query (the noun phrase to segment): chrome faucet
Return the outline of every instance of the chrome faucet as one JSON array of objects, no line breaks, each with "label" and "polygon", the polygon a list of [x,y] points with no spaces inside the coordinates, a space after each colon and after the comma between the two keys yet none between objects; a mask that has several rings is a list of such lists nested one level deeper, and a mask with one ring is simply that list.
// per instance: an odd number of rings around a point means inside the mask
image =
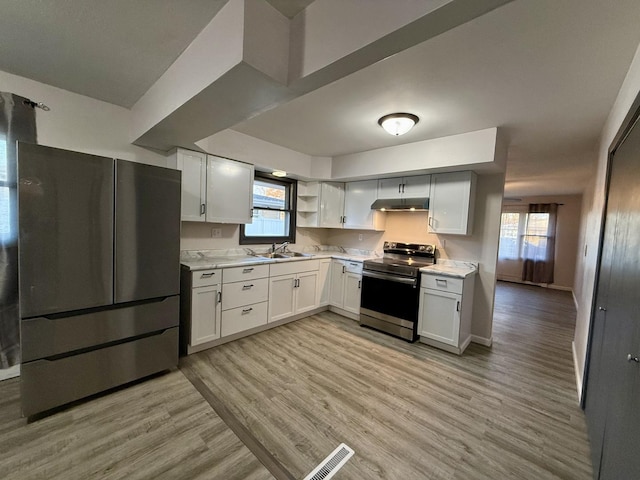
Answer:
[{"label": "chrome faucet", "polygon": [[272,244],[272,248],[271,252],[274,253],[278,250],[282,249],[283,254],[285,250],[289,243],[288,241],[283,242],[283,243],[276,247],[276,244],[274,243]]}]

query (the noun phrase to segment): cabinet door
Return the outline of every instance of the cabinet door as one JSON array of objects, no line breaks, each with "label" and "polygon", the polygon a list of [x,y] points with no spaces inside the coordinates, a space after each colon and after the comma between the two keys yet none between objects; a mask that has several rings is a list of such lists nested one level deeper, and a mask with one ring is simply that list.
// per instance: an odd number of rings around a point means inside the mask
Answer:
[{"label": "cabinet door", "polygon": [[344,228],[359,229],[374,229],[374,215],[375,211],[371,209],[371,204],[377,199],[377,180],[366,180],[368,181],[349,182],[345,184]]},{"label": "cabinet door", "polygon": [[430,197],[430,189],[431,175],[419,175],[417,176],[404,177],[403,180],[402,193],[404,198],[411,198]]},{"label": "cabinet door", "polygon": [[323,182],[321,185],[320,210],[320,227],[331,228],[343,228],[342,219],[344,212],[344,184],[340,183]]},{"label": "cabinet door", "polygon": [[292,316],[295,312],[295,297],[294,286],[296,275],[286,275],[270,278],[269,285],[269,317],[268,322],[272,322]]},{"label": "cabinet door", "polygon": [[297,285],[295,289],[296,303],[295,313],[297,314],[312,310],[318,307],[318,271],[301,273],[297,275]]},{"label": "cabinet door", "polygon": [[362,279],[362,275],[351,273],[347,273],[345,276],[344,299],[343,309],[352,313],[359,314],[360,312],[361,289]]},{"label": "cabinet door", "polygon": [[467,235],[471,234],[473,225],[473,215],[475,191],[475,174],[469,171],[432,175],[428,227],[430,233]]},{"label": "cabinet door", "polygon": [[344,276],[346,268],[344,262],[337,260],[332,260],[331,267],[330,283],[331,283],[329,304],[335,306],[342,308],[344,304]]},{"label": "cabinet door", "polygon": [[191,294],[191,332],[190,345],[194,346],[220,338],[220,314],[221,310],[220,305],[220,286],[217,285],[203,287],[193,288]]},{"label": "cabinet door", "polygon": [[395,199],[400,198],[402,192],[402,188],[403,178],[399,177],[394,178],[387,178],[378,180],[378,184],[377,199]]},{"label": "cabinet door", "polygon": [[182,173],[181,215],[182,221],[191,221],[204,222],[206,217],[205,215],[206,203],[206,175],[207,155],[204,153],[194,152],[178,149],[177,154],[177,167]]},{"label": "cabinet door", "polygon": [[319,293],[318,291],[319,306],[325,306],[329,304],[329,300],[331,281],[331,259],[326,259],[324,260],[320,260],[319,266],[318,285]]},{"label": "cabinet door", "polygon": [[207,160],[208,164],[207,171],[207,193],[206,222],[245,224],[251,222],[251,211],[253,207],[253,189],[254,167],[248,164],[209,155]]},{"label": "cabinet door", "polygon": [[418,327],[418,334],[455,347],[459,347],[460,310],[461,306],[461,295],[446,292],[427,289],[422,288],[420,294],[419,322]]}]

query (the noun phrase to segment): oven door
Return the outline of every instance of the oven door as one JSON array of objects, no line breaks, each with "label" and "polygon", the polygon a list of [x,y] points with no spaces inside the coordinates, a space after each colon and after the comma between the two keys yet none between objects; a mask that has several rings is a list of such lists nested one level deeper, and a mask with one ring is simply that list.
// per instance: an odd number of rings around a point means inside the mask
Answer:
[{"label": "oven door", "polygon": [[412,341],[417,338],[417,326],[419,303],[419,288],[418,279],[385,273],[375,272],[364,270],[362,280],[361,303],[361,319],[360,323]]}]

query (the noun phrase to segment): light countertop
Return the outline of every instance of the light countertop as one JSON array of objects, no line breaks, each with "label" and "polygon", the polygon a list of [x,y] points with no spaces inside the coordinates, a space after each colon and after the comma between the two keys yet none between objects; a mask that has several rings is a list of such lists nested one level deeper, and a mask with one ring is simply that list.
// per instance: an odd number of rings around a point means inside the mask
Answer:
[{"label": "light countertop", "polygon": [[361,262],[369,258],[374,258],[370,255],[366,256],[364,255],[324,251],[322,252],[314,253],[307,256],[271,259],[258,256],[245,255],[223,255],[209,256],[205,254],[199,254],[182,255],[181,262],[182,266],[192,271],[221,268],[228,268],[249,265],[254,265],[269,264],[325,258],[335,258],[350,261]]},{"label": "light countertop", "polygon": [[468,276],[477,274],[478,270],[478,266],[476,263],[450,260],[440,260],[436,264],[419,269],[421,273],[428,273],[459,278],[464,278]]}]

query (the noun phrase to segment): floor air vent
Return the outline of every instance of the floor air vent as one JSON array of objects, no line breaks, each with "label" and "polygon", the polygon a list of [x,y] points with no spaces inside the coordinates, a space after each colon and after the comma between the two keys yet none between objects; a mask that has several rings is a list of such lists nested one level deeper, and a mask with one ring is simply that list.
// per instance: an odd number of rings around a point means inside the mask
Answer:
[{"label": "floor air vent", "polygon": [[337,472],[348,460],[354,453],[354,451],[343,443],[338,446],[327,458],[307,476],[304,480],[327,480],[333,477]]}]

